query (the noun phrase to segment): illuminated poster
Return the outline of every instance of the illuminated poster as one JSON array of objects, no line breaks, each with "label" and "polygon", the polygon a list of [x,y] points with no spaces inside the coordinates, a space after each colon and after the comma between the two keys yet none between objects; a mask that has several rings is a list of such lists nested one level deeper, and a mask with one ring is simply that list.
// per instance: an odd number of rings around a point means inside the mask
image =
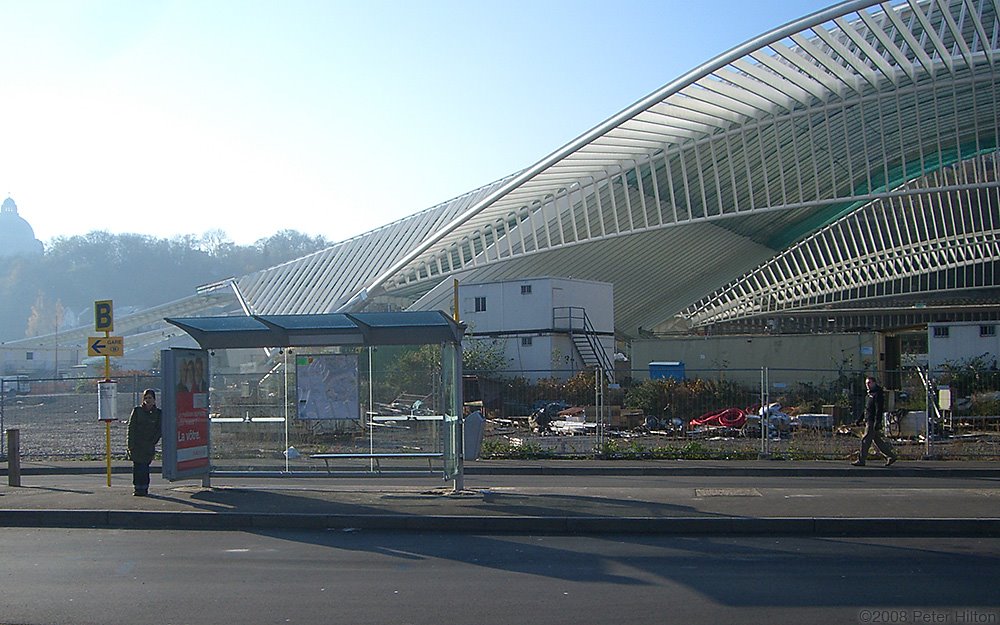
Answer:
[{"label": "illuminated poster", "polygon": [[163,373],[163,477],[169,480],[188,479],[207,475],[210,470],[209,385],[208,354],[201,350],[172,348],[161,352],[161,362]]},{"label": "illuminated poster", "polygon": [[301,355],[296,357],[296,386],[298,401],[298,418],[306,420],[337,419],[359,419],[358,355],[338,354],[325,355]]}]

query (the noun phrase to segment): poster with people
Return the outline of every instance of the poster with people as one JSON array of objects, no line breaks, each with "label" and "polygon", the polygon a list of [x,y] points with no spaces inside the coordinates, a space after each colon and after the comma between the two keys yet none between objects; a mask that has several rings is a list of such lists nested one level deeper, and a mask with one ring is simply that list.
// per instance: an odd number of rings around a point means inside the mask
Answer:
[{"label": "poster with people", "polygon": [[174,348],[160,352],[164,383],[163,416],[163,475],[167,480],[187,479],[207,475],[210,470],[209,372],[207,352],[200,350]]},{"label": "poster with people", "polygon": [[299,355],[296,359],[296,386],[298,402],[298,418],[306,420],[317,420],[356,419],[360,418],[358,367],[358,356],[351,354],[324,354],[322,355]]}]

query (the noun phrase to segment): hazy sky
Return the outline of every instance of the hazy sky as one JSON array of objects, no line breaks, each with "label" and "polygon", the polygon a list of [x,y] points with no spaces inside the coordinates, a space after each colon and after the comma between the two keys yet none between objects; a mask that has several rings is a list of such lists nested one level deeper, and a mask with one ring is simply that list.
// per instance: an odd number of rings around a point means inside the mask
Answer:
[{"label": "hazy sky", "polygon": [[3,52],[0,56],[0,195],[12,197],[40,240],[101,230],[168,237],[220,229],[243,245],[286,228],[340,241],[452,198],[530,165],[680,75],[759,34],[830,5],[811,0],[610,0],[369,0],[346,2],[335,0],[0,0]]}]

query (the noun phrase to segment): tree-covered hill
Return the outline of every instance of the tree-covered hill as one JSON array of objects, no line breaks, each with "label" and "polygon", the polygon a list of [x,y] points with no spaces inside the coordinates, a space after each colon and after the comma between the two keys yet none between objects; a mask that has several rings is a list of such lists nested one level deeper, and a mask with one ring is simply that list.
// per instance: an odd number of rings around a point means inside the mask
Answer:
[{"label": "tree-covered hill", "polygon": [[292,230],[285,230],[246,246],[234,244],[220,231],[209,232],[199,238],[192,235],[166,239],[137,234],[113,234],[100,230],[77,236],[56,238],[47,243],[42,256],[0,257],[0,342],[56,332],[57,324],[60,329],[89,323],[95,300],[114,299],[116,309],[145,308],[192,295],[197,286],[229,277],[236,277],[293,259],[327,247],[332,244],[321,236],[312,237]]}]

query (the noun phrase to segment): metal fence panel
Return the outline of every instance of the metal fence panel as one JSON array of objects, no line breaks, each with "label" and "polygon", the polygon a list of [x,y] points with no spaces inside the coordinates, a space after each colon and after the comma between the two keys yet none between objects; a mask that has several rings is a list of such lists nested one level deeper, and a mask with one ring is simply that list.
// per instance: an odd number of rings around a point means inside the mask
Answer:
[{"label": "metal fence panel", "polygon": [[[757,458],[760,454],[791,459],[847,459],[858,450],[858,430],[851,427],[864,405],[864,371],[808,370],[797,384],[794,370],[741,371],[688,369],[682,379],[649,379],[648,370],[616,371],[617,385],[610,385],[595,372],[527,371],[503,375],[466,371],[465,397],[470,409],[481,409],[487,419],[481,457],[564,457]],[[211,387],[213,466],[223,470],[325,470],[325,464],[309,457],[314,454],[363,452],[400,453],[441,452],[440,423],[431,417],[439,413],[434,370],[408,370],[405,376],[373,362],[371,378],[366,360],[362,364],[359,420],[307,420],[298,418],[293,369],[272,368],[266,371],[213,371]],[[1000,459],[1000,372],[989,370],[924,371],[908,369],[886,375],[888,395],[886,430],[904,459],[937,458]],[[0,397],[0,428],[20,430],[21,455],[29,459],[103,459],[105,452],[104,425],[97,420],[97,383],[100,377],[69,380],[32,379],[23,393],[4,391]],[[117,420],[112,423],[112,457],[125,459],[125,421],[146,387],[159,390],[160,376],[134,374],[118,378]],[[699,418],[728,408],[746,417],[741,421],[699,425]],[[556,404],[560,411],[540,428],[539,409]],[[362,471],[371,468],[371,461],[344,462]],[[767,430],[761,435],[762,411]]]}]

